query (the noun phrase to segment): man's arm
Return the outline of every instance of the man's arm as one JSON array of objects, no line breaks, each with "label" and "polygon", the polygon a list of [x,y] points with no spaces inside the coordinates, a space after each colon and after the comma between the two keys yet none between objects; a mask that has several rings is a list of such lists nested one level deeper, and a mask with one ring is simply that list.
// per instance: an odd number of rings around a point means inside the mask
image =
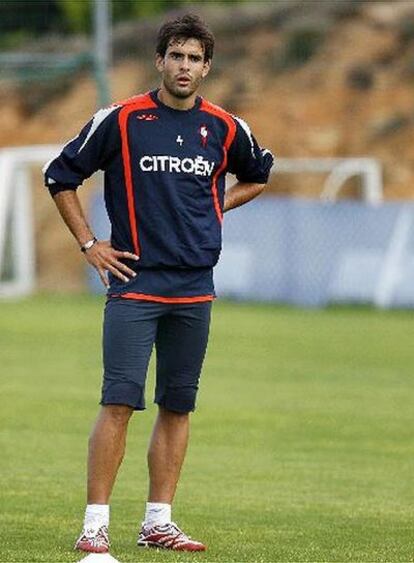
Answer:
[{"label": "man's arm", "polygon": [[[118,251],[111,247],[110,241],[97,241],[87,250],[84,253],[86,260],[97,270],[104,285],[108,288],[109,283],[106,271],[110,271],[115,276],[125,282],[129,281],[130,277],[135,277],[136,273],[120,261],[121,258],[127,259],[138,260],[139,257],[129,252]],[[78,197],[76,191],[72,190],[65,190],[57,193],[53,198],[61,216],[80,246],[84,245],[88,241],[92,240],[94,236],[86,220]]]},{"label": "man's arm", "polygon": [[260,148],[256,140],[253,136],[247,124],[239,118],[233,116],[235,128],[235,135],[232,143],[228,151],[228,161],[227,171],[235,175],[237,179],[237,183],[225,191],[223,211],[225,212],[247,203],[262,193],[268,180],[269,174],[273,164],[274,158],[269,150]]},{"label": "man's arm", "polygon": [[225,212],[245,204],[247,203],[262,193],[266,185],[267,184],[251,183],[241,182],[237,182],[237,183],[228,189],[227,189],[225,193],[223,211]]}]

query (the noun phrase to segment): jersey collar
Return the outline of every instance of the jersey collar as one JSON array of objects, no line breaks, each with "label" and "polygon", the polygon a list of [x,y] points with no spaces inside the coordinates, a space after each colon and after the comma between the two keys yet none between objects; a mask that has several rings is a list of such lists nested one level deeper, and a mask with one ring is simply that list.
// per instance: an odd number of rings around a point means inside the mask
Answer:
[{"label": "jersey collar", "polygon": [[158,97],[158,93],[160,89],[160,87],[149,92],[151,99],[155,102],[159,108],[165,109],[173,113],[182,115],[186,115],[197,111],[200,107],[202,102],[202,97],[197,95],[194,106],[187,110],[179,110],[171,107],[163,103]]}]

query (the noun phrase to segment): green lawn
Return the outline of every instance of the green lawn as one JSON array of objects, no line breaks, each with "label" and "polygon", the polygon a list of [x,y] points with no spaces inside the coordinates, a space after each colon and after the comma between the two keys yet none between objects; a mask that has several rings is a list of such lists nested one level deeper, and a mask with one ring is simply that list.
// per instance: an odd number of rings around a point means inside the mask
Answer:
[{"label": "green lawn", "polygon": [[[127,454],[113,495],[111,524],[112,554],[122,562],[168,562],[385,561],[413,561],[414,552],[414,344],[414,321],[411,313],[347,309],[308,311],[264,305],[217,303],[214,308],[212,336],[203,376],[198,408],[193,418],[191,443],[175,505],[174,518],[191,536],[202,539],[210,546],[206,554],[190,555],[136,549],[135,540],[146,497],[145,449],[156,410],[152,404],[153,374],[151,369],[147,393],[148,411],[135,415],[130,428]],[[74,562],[82,558],[71,549],[81,526],[84,506],[85,456],[88,434],[98,408],[101,373],[100,346],[102,298],[41,296],[30,300],[0,303],[0,377],[2,402],[0,418],[0,562]]]}]

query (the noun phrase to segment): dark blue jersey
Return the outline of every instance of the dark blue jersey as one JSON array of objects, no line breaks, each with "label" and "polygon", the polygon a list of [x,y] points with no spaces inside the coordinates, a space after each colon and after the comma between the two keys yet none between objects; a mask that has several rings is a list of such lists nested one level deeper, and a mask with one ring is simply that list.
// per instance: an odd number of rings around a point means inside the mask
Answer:
[{"label": "dark blue jersey", "polygon": [[150,298],[186,299],[211,298],[214,293],[211,269],[217,262],[221,249],[221,239],[226,172],[231,172],[242,182],[266,183],[273,160],[271,153],[259,147],[246,123],[200,97],[189,111],[176,110],[159,102],[156,90],[98,111],[77,137],[66,145],[60,155],[45,166],[45,182],[52,195],[64,190],[75,189],[94,172],[101,168],[105,173],[105,202],[111,225],[111,241],[114,248],[134,252],[140,256],[140,261],[127,264],[138,273],[137,277],[126,284],[110,275],[110,294],[139,295],[141,299]]}]

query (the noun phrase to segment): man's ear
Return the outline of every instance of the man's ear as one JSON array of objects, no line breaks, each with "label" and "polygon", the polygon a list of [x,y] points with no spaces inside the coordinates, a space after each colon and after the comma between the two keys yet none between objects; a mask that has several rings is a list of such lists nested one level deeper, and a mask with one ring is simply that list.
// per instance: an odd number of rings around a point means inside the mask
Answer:
[{"label": "man's ear", "polygon": [[211,60],[204,62],[202,74],[202,78],[205,78],[208,74],[210,70],[211,66]]},{"label": "man's ear", "polygon": [[158,53],[156,53],[155,60],[155,64],[156,68],[160,73],[163,72],[164,68],[164,58]]}]

